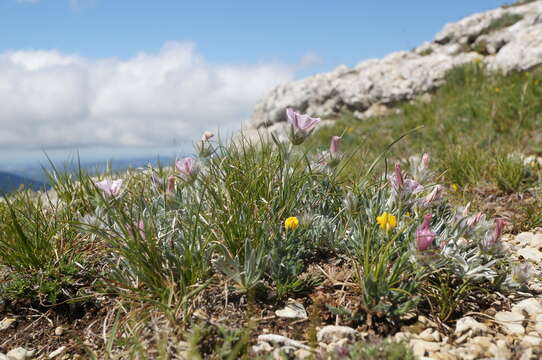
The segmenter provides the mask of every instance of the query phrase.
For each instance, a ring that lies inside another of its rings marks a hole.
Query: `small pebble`
[[[61,354],[65,351],[66,347],[67,346],[62,346],[57,349],[49,354],[48,358],[51,359],[52,359]]]

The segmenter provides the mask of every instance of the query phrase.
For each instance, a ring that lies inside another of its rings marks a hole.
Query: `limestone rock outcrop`
[[[411,100],[440,86],[447,72],[456,66],[473,61],[483,62],[489,70],[507,72],[529,69],[542,63],[542,0],[536,0],[472,15],[454,23],[447,24],[435,37],[433,41],[425,43],[411,51],[402,51],[393,53],[381,59],[366,60],[351,68],[343,65],[328,73],[318,74],[299,81],[279,85],[257,104],[246,130],[254,132],[258,129],[274,130],[282,127],[286,120],[285,109],[290,106],[300,112],[331,120],[344,111],[350,111],[361,120],[373,113],[376,106],[384,109],[404,100]]]

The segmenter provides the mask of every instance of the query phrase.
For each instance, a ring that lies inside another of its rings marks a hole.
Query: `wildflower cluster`
[[[396,163],[391,173],[380,176],[368,174],[348,186],[338,181],[346,158],[340,151],[341,136],[332,136],[328,150],[315,152],[313,156],[300,146],[312,133],[320,120],[288,109],[286,114],[290,125],[290,147],[277,141],[255,145],[242,141],[225,145],[213,142],[213,134],[206,132],[195,145],[194,155],[177,159],[171,168],[150,168],[131,171],[123,176],[107,174],[96,180],[84,175],[73,188],[57,186],[60,200],[68,203],[74,188],[82,195],[69,206],[63,205],[68,215],[78,217],[77,231],[90,235],[93,241],[105,243],[107,250],[104,261],[109,272],[103,275],[112,286],[109,290],[153,306],[159,305],[160,311],[176,310],[172,319],[190,319],[190,306],[210,283],[225,280],[229,292],[254,299],[272,297],[281,300],[294,295],[310,292],[321,280],[305,271],[324,254],[346,258],[354,271],[355,289],[359,292],[361,309],[369,317],[384,313],[392,320],[428,301],[432,304],[439,301],[434,286],[449,278],[467,288],[469,284],[499,286],[500,282],[513,286],[526,280],[525,269],[513,265],[511,275],[504,281],[500,240],[506,223],[501,219],[490,221],[481,213],[469,214],[469,206],[456,209],[446,201],[446,190],[431,170],[429,153],[408,159],[409,171],[405,171],[403,163]],[[29,257],[29,266],[37,266],[33,254],[21,248],[18,258]],[[39,249],[48,249],[52,236],[40,240]],[[0,244],[0,255],[14,250]],[[446,319],[450,311],[444,308],[442,318]]]
[[[238,289],[249,292],[265,284],[273,284],[282,296],[305,288],[299,276],[305,267],[304,262],[322,246],[337,251],[347,250],[358,270],[359,282],[367,309],[385,309],[398,314],[421,300],[414,296],[424,277],[436,271],[445,271],[466,281],[492,281],[497,278],[496,260],[500,255],[500,239],[505,223],[501,218],[490,223],[482,213],[468,214],[468,207],[455,209],[445,199],[445,186],[434,182],[436,177],[430,166],[430,157],[427,153],[407,159],[411,175],[404,171],[401,163],[396,163],[392,172],[374,184],[363,178],[353,189],[345,192],[331,179],[343,157],[339,150],[341,136],[332,136],[329,149],[316,156],[316,166],[306,164],[302,157],[296,158],[296,148],[269,144],[258,150],[246,151],[244,143],[215,149],[209,141],[214,135],[206,132],[194,147],[198,157],[186,157],[175,161],[174,173],[157,175],[161,172],[151,169],[153,189],[142,207],[123,201],[108,204],[105,213],[110,213],[102,225],[119,248],[118,254],[129,271],[124,274],[126,282],[135,283],[140,277],[133,267],[145,260],[131,248],[142,249],[134,245],[124,248],[116,234],[124,232],[126,241],[154,241],[160,245],[152,256],[165,259],[153,276],[161,278],[163,273],[174,273],[189,285],[203,274],[216,271],[226,274],[236,282]],[[290,127],[289,138],[292,145],[298,146],[310,136],[319,120],[287,108],[286,114]],[[96,183],[107,199],[122,200],[122,180],[104,180]],[[195,261],[183,249],[195,246],[201,251],[193,274],[184,272],[185,261]],[[130,224],[123,224],[125,216],[116,213],[137,215]],[[392,272],[379,272],[382,266]],[[174,255],[176,262],[165,260]],[[156,279],[154,286],[165,281]],[[375,283],[388,284],[374,288]],[[262,188],[262,183],[268,183],[269,187]]]

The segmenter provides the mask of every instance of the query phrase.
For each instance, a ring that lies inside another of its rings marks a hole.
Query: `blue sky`
[[[432,38],[446,24],[470,14],[495,8],[506,2],[501,0],[467,0],[293,1],[206,1],[125,0],[0,0],[0,99],[7,110],[0,110],[1,161],[12,159],[33,159],[40,156],[42,148],[67,152],[71,149],[92,149],[91,153],[103,153],[103,149],[116,148],[120,154],[153,154],[158,148],[173,147],[188,143],[206,128],[232,131],[248,118],[256,101],[278,83],[301,78],[319,72],[331,70],[341,64],[352,66],[365,59],[379,57],[394,51],[411,49]],[[2,93],[2,79],[9,84]]]

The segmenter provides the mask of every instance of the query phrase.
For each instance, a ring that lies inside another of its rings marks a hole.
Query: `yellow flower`
[[[295,230],[299,225],[299,221],[297,217],[290,217],[286,219],[284,223],[284,226],[286,230]]]
[[[530,166],[533,168],[535,168],[537,166],[537,162],[534,160],[530,162]]]
[[[459,189],[459,185],[456,183],[454,183],[450,185],[451,188],[453,192],[457,192]]]
[[[480,63],[482,59],[480,58],[477,58],[473,59],[473,61],[475,64],[479,64]]]
[[[407,211],[404,215],[407,217],[411,217],[411,213]]]
[[[347,134],[348,133],[352,133],[353,132],[353,128],[351,127],[350,127],[346,129]]]
[[[396,227],[397,225],[396,217],[394,215],[387,212],[385,212],[376,218],[376,220],[382,230],[388,231]]]
[[[495,89],[496,94],[497,93],[501,93],[501,88],[497,87]]]

